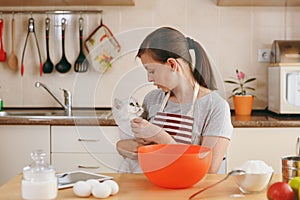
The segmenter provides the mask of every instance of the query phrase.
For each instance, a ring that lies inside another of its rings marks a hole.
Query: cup
[[[300,156],[284,156],[286,157],[282,157],[282,180],[283,182],[287,182],[297,176],[300,176]]]

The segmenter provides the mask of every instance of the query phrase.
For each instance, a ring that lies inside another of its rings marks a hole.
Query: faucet
[[[61,87],[62,92],[63,90],[64,96],[64,104],[50,91],[46,85],[40,82],[36,82],[35,85],[35,87],[43,87],[57,102],[64,108],[65,112],[68,116],[71,116],[72,112],[72,97],[71,92],[65,89],[63,89]]]

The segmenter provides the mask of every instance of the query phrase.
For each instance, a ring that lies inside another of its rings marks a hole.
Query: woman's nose
[[[150,76],[148,74],[148,82],[154,82],[154,79]]]

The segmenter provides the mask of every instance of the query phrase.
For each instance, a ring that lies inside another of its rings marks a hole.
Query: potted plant
[[[246,77],[245,73],[236,69],[236,76],[237,80],[225,80],[225,84],[226,83],[237,85],[232,91],[232,95],[228,98],[233,98],[234,108],[236,116],[237,115],[250,115],[252,111],[252,108],[254,99],[254,95],[251,94],[246,91],[249,90],[255,91],[255,88],[247,86],[246,85],[251,82],[256,80],[256,78],[252,78],[246,79]]]

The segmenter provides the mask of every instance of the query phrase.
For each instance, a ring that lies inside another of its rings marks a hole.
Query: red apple
[[[275,182],[268,188],[267,195],[268,200],[294,200],[294,192],[289,184],[285,182]]]

